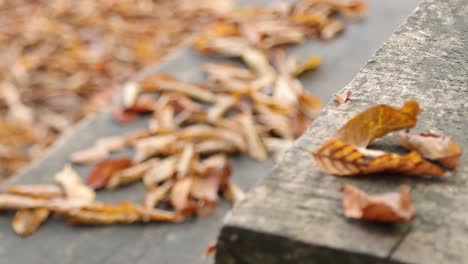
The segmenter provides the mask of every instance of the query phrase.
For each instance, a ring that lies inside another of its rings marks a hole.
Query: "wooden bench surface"
[[[305,134],[300,138],[274,169],[227,217],[219,239],[217,259],[219,263],[447,263],[468,263],[468,155],[462,155],[461,166],[456,174],[445,180],[432,180],[413,177],[384,176],[354,177],[336,177],[319,172],[316,168],[310,154],[305,150],[313,151],[335,131],[354,115],[375,104],[384,103],[399,107],[408,99],[416,99],[424,109],[413,132],[431,131],[451,136],[467,152],[468,148],[468,0],[427,0],[372,57],[367,64],[345,89],[353,91],[352,102],[339,106],[332,101]],[[376,193],[396,190],[403,181],[411,185],[417,216],[410,224],[385,225],[347,219],[343,216],[339,187],[346,182],[371,193]],[[383,140],[374,145],[388,146],[389,141]]]
[[[195,219],[179,225],[161,224],[96,227],[72,227],[58,220],[51,219],[40,228],[33,236],[24,239],[17,237],[10,229],[12,215],[0,214],[0,263],[35,263],[39,264],[60,263],[172,263],[201,263],[212,262],[212,258],[204,258],[203,254],[206,247],[215,241],[222,224],[223,215],[232,207],[226,202],[222,202],[212,215],[206,218]],[[328,100],[354,76],[372,53],[416,7],[419,0],[402,0],[385,3],[380,0],[370,0],[369,18],[360,23],[349,24],[341,37],[328,43],[313,41],[293,50],[292,52],[303,56],[317,54],[323,56],[323,65],[317,71],[304,76],[305,86],[315,93]],[[82,122],[55,144],[45,158],[37,162],[5,184],[18,183],[38,183],[51,182],[54,174],[64,166],[70,153],[91,146],[97,138],[113,135],[143,127],[147,123],[144,121],[124,127],[115,124],[107,112]],[[184,49],[171,56],[162,65],[142,71],[140,77],[159,71],[168,72],[182,79],[195,81],[201,79],[200,64],[208,59],[197,55],[189,49]],[[257,163],[245,157],[234,160],[234,170],[233,181],[247,190],[271,170],[273,162]],[[137,185],[110,192],[98,192],[98,199],[110,202],[125,200],[140,201],[143,197],[143,186]],[[82,176],[87,174],[89,167],[76,167]]]

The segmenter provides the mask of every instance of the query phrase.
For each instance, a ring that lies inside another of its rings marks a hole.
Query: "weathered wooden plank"
[[[218,243],[217,263],[333,263],[348,262],[365,263],[385,262],[398,263],[463,263],[468,261],[468,216],[466,212],[468,201],[468,159],[466,153],[462,158],[461,166],[455,175],[446,180],[433,180],[385,176],[381,177],[343,178],[323,174],[316,169],[312,159],[305,149],[313,151],[338,128],[357,113],[372,105],[383,103],[399,106],[406,100],[412,98],[419,102],[424,110],[414,131],[420,132],[429,130],[451,136],[466,150],[468,146],[468,25],[468,0],[427,0],[376,53],[356,77],[345,89],[354,91],[351,103],[339,106],[332,101],[305,134],[300,138],[267,178],[262,181],[226,218]],[[405,225],[380,225],[345,219],[341,206],[341,195],[338,189],[343,183],[350,183],[370,192],[394,191],[403,181],[412,185],[417,216],[412,223]],[[389,140],[377,141],[376,146],[389,147]]]
[[[195,219],[179,225],[162,224],[102,227],[71,227],[57,220],[52,220],[45,223],[37,233],[30,237],[23,239],[16,236],[10,229],[11,215],[0,214],[0,263],[30,263],[32,259],[38,264],[61,263],[172,263],[209,263],[213,260],[202,256],[206,246],[214,242],[221,227],[223,215],[231,208],[228,203],[222,202],[212,215],[206,218]],[[331,98],[333,93],[348,82],[372,53],[391,33],[416,6],[419,0],[401,0],[390,2],[384,2],[380,0],[370,0],[370,8],[369,17],[361,23],[350,24],[342,36],[328,43],[321,43],[316,40],[294,50],[293,53],[304,57],[311,54],[321,54],[324,63],[318,71],[305,75],[304,82],[309,89],[327,99]],[[51,182],[54,173],[63,167],[69,154],[75,151],[92,145],[96,138],[108,136],[143,127],[146,122],[141,122],[130,126],[122,127],[115,124],[106,112],[81,123],[52,148],[47,156],[7,183],[30,183]],[[142,72],[139,77],[158,71],[164,71],[190,81],[200,80],[202,76],[198,66],[208,58],[198,56],[189,49],[185,49],[170,57],[167,62]],[[246,158],[234,159],[234,171],[233,180],[246,190],[271,170],[272,162],[258,163]],[[139,185],[99,194],[98,199],[115,203],[126,198],[138,202],[143,196],[143,188]],[[82,175],[86,175],[88,167],[76,167]]]

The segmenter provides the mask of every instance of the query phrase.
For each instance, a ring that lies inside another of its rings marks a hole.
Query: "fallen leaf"
[[[216,253],[217,245],[215,242],[214,244],[213,244],[208,247],[207,248],[205,251],[205,256],[212,256]]]
[[[13,185],[8,188],[7,192],[13,194],[35,198],[49,199],[56,198],[63,198],[65,195],[62,189],[56,185],[48,184],[36,184],[34,185]]]
[[[347,91],[340,94],[336,94],[335,96],[335,100],[339,105],[343,104],[349,100],[350,100],[351,94],[352,96],[352,92],[351,90],[347,90]]]
[[[190,191],[192,187],[193,183],[193,179],[191,177],[187,177],[183,179],[176,182],[171,191],[170,196],[170,200],[172,205],[176,211],[181,213],[185,215],[189,215],[193,213],[197,208],[193,208],[193,203],[189,200]]]
[[[244,130],[244,135],[246,139],[248,150],[249,155],[255,159],[261,161],[265,160],[267,157],[267,153],[262,141],[256,129],[252,116],[249,114],[243,114],[241,118],[240,117],[241,124]]]
[[[370,108],[360,113],[350,120],[335,133],[334,138],[359,147],[365,147],[374,140],[391,132],[414,127],[417,121],[417,117],[420,112],[420,108],[418,103],[412,100],[407,100],[401,109],[397,109],[387,105],[378,105]]]
[[[108,158],[110,153],[109,152],[107,148],[105,148],[98,146],[93,146],[93,147],[79,151],[74,153],[70,156],[70,160],[74,163],[81,164],[89,164],[99,162]]]
[[[416,151],[402,156],[394,153],[379,151],[373,155],[368,151],[361,150],[352,145],[339,140],[329,140],[312,154],[316,164],[321,171],[338,176],[352,176],[386,172],[399,173],[407,175],[436,176],[445,177],[450,175],[440,167],[424,159]]]
[[[147,191],[145,199],[144,204],[145,209],[149,210],[154,208],[158,206],[158,205],[167,195],[170,191],[173,186],[174,186],[174,182],[171,180],[167,180],[162,184],[154,188],[150,189]]]
[[[156,159],[152,159],[142,163],[136,164],[117,172],[113,173],[110,179],[107,181],[106,186],[107,189],[114,189],[118,187],[128,185],[132,183],[136,182],[142,179],[147,171],[151,169],[151,167],[157,164],[158,160]]]
[[[105,204],[91,204],[78,209],[71,210],[64,213],[64,217],[69,223],[77,225],[103,225],[124,224],[128,224],[140,222],[151,222],[156,221],[171,222],[178,221],[178,216],[172,212],[155,209],[147,211],[140,207],[127,202],[123,202],[117,205]]]
[[[14,217],[12,221],[12,227],[15,233],[23,237],[29,236],[29,235],[33,234],[48,217],[50,213],[49,209],[43,208],[39,208],[37,209],[22,209],[17,212]]]
[[[66,195],[67,199],[77,202],[81,204],[88,204],[94,201],[95,197],[95,192],[83,183],[81,178],[79,174],[75,171],[74,171],[70,165],[66,165],[65,167],[54,176],[54,180],[59,184],[60,184],[64,191]]]
[[[236,204],[243,200],[245,197],[245,193],[240,187],[235,184],[231,182],[229,182],[225,185],[224,190],[224,196],[230,201],[234,204]]]
[[[395,139],[404,147],[410,150],[414,150],[421,154],[425,158],[439,162],[445,166],[450,169],[456,169],[459,165],[459,159],[462,153],[461,148],[452,140],[448,137],[440,135],[429,133],[414,134],[410,134],[406,132],[401,132]]]
[[[370,196],[354,187],[349,185],[345,185],[341,187],[341,191],[343,194],[343,205],[345,216],[350,218],[361,219],[372,221],[389,223],[408,222],[415,216],[415,210],[411,203],[411,195],[409,187],[405,185],[400,186],[400,193],[389,193],[378,195]]]
[[[98,189],[104,187],[108,182],[112,175],[129,167],[132,166],[132,161],[127,158],[115,158],[117,159],[112,159],[101,162],[95,165],[88,175],[87,180],[87,185],[94,189]]]

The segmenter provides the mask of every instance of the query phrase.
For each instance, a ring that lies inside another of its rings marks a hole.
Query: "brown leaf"
[[[439,162],[445,166],[450,169],[456,169],[459,164],[459,159],[462,153],[461,148],[452,140],[448,137],[429,133],[414,134],[410,134],[406,132],[401,132],[395,139],[404,147],[410,150],[414,150],[421,154],[425,158]]]
[[[144,204],[145,209],[149,210],[154,208],[158,206],[159,202],[160,202],[164,199],[171,189],[175,183],[171,180],[167,180],[162,184],[154,188],[150,189],[147,191],[145,199]]]
[[[321,171],[338,176],[353,176],[361,174],[370,174],[382,172],[388,172],[399,173],[409,175],[434,176],[440,176],[442,177],[450,175],[440,167],[427,161],[416,152],[412,152],[408,154],[401,156],[397,154],[380,151],[375,155],[370,155],[369,151],[361,150],[352,145],[339,140],[329,140],[313,153],[314,160]]]
[[[156,209],[150,210],[146,210],[136,205],[127,202],[123,202],[117,205],[103,204],[91,204],[78,209],[71,210],[64,213],[65,218],[69,223],[77,225],[103,225],[124,224],[128,224],[140,222],[149,222],[158,221],[171,222],[178,221],[178,216],[171,212]]]
[[[131,123],[137,120],[139,116],[139,114],[135,112],[130,111],[126,111],[126,110],[120,107],[116,106],[115,105],[112,109],[113,118],[118,122],[122,124],[126,124]]]
[[[340,94],[336,94],[335,96],[335,100],[339,105],[343,104],[349,100],[350,100],[351,94],[352,96],[352,92],[351,90],[347,90],[347,91]]]
[[[417,121],[417,117],[420,112],[419,104],[414,101],[410,100],[405,102],[404,106],[400,109],[396,109],[393,107],[386,105],[377,105],[366,110],[357,115],[340,128],[333,137],[335,139],[341,140],[347,143],[352,144],[358,147],[365,147],[374,140],[391,132],[414,127]]]
[[[190,191],[192,187],[193,183],[193,179],[191,177],[187,177],[185,178],[177,181],[171,190],[170,199],[172,206],[177,210],[175,211],[180,212],[184,214],[184,216],[187,212],[189,214],[193,212],[192,209],[193,205],[189,199]]]
[[[13,194],[35,198],[49,199],[56,198],[63,198],[65,195],[62,189],[56,185],[48,184],[36,184],[34,185],[13,185],[8,188],[7,192]]]
[[[108,182],[114,173],[121,171],[131,166],[132,166],[132,161],[127,158],[115,158],[117,159],[112,159],[101,162],[95,165],[88,175],[87,180],[87,185],[94,189],[98,189],[104,187]]]
[[[117,172],[112,174],[111,178],[107,181],[106,188],[109,189],[113,189],[118,187],[127,185],[141,180],[147,171],[159,161],[153,159],[137,164],[133,165],[130,167]]]
[[[206,257],[214,255],[216,253],[217,245],[215,242],[214,244],[213,244],[206,248],[205,252],[205,256],[208,256]]]
[[[34,233],[39,227],[48,217],[50,213],[49,209],[41,208],[36,209],[24,209],[17,211],[13,219],[12,223],[12,227],[16,234],[21,235],[19,236],[25,237],[30,235]]]
[[[389,193],[371,196],[350,185],[345,185],[341,187],[341,192],[343,192],[343,206],[346,217],[359,219],[363,219],[371,221],[390,223],[407,222],[411,220],[415,214],[415,211],[411,203],[411,195],[409,187],[405,185],[400,186],[400,193]]]

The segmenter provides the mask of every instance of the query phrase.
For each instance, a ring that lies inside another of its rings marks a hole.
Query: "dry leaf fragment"
[[[206,125],[193,125],[182,129],[179,132],[179,139],[186,140],[192,140],[196,142],[198,141],[212,139],[221,139],[229,142],[235,145],[239,150],[244,151],[246,148],[246,144],[242,136],[233,131],[226,129],[221,128],[217,128]]]
[[[150,189],[147,191],[145,199],[144,204],[145,209],[149,210],[154,208],[158,206],[159,202],[163,200],[169,192],[175,183],[171,180],[167,180],[162,184],[154,188]]]
[[[343,24],[340,21],[336,20],[332,20],[332,21],[325,25],[321,32],[320,36],[321,38],[322,39],[326,41],[332,39],[337,34],[343,30],[344,28]]]
[[[249,155],[255,159],[261,161],[267,159],[267,153],[262,141],[257,132],[252,116],[248,114],[245,114],[240,117],[241,124],[244,130],[244,135],[246,139],[248,150]]]
[[[370,174],[382,172],[386,172],[399,173],[409,175],[434,176],[446,177],[450,175],[440,167],[425,160],[416,152],[412,152],[408,154],[401,156],[397,154],[380,151],[372,154],[368,151],[361,150],[352,145],[339,140],[329,140],[312,154],[317,165],[321,171],[338,176],[353,176],[361,174]]]
[[[109,151],[105,148],[104,148],[97,146],[93,146],[93,147],[79,151],[74,153],[70,156],[70,160],[74,163],[81,164],[88,164],[98,162],[104,160],[109,157]]]
[[[350,185],[345,185],[341,187],[341,192],[343,192],[343,206],[345,215],[350,218],[363,219],[371,221],[391,223],[403,222],[407,222],[411,220],[415,214],[415,211],[411,203],[411,195],[409,187],[405,185],[400,186],[400,193],[388,193],[379,195],[371,196]]]
[[[235,184],[231,182],[229,182],[225,185],[224,190],[224,196],[230,201],[234,204],[236,204],[243,200],[245,197],[245,193],[240,187]]]
[[[420,109],[419,104],[412,100],[407,100],[401,109],[397,109],[387,105],[378,105],[370,108],[360,113],[350,120],[336,132],[333,138],[338,139],[358,147],[365,147],[374,140],[391,132],[402,129],[411,128],[415,126]]]
[[[50,213],[49,209],[43,208],[36,209],[22,209],[17,211],[12,221],[12,227],[16,234],[21,235],[19,236],[25,237],[30,235],[34,233],[39,227],[48,217]]]
[[[71,154],[70,159],[73,163],[82,164],[87,164],[99,162],[104,160],[108,158],[111,152],[120,151],[126,147],[126,141],[127,141],[125,137],[115,136],[111,136],[113,137],[108,137],[100,139],[95,143],[95,145],[87,149],[82,150],[75,152]]]
[[[135,146],[135,152],[136,152],[134,160],[137,162],[140,162],[144,160],[160,153],[168,153],[172,145],[176,142],[177,138],[175,135],[170,134],[168,135],[163,135],[150,137],[146,138],[136,141]]]
[[[125,108],[129,108],[135,104],[137,99],[140,92],[140,88],[137,82],[127,82],[123,87],[123,105]]]
[[[191,84],[174,78],[167,75],[161,76],[162,75],[158,75],[145,79],[141,84],[145,91],[149,92],[150,91],[154,92],[158,91],[171,92],[181,93],[198,100],[209,103],[215,101],[215,96],[212,92],[194,84]]]
[[[406,132],[401,132],[395,139],[404,147],[410,150],[414,150],[421,154],[425,158],[439,162],[445,166],[450,169],[456,169],[459,164],[459,157],[461,156],[462,152],[461,148],[452,140],[448,137],[440,135],[429,133],[414,134],[410,134]]]
[[[195,151],[196,153],[206,155],[216,153],[233,153],[238,151],[237,147],[233,144],[224,140],[205,140],[203,141],[195,144]]]
[[[151,189],[156,185],[170,178],[175,174],[176,170],[177,162],[177,158],[174,156],[170,156],[154,164],[145,174],[143,178],[143,181],[146,188]]]
[[[113,189],[122,186],[128,185],[137,181],[141,180],[147,171],[159,161],[155,159],[151,159],[142,163],[134,165],[130,167],[117,172],[112,174],[111,178],[107,181],[106,188],[109,189]]]
[[[308,71],[314,70],[319,67],[319,66],[321,63],[321,57],[317,55],[315,55],[308,58],[301,67],[297,67],[297,68],[293,70],[293,74],[296,76],[300,75]]]
[[[105,149],[109,152],[117,152],[123,150],[126,146],[126,142],[127,144],[125,137],[119,136],[109,136],[111,137],[100,138],[102,139],[97,140],[95,146],[99,148]]]
[[[227,111],[237,103],[237,100],[231,96],[221,95],[217,97],[216,101],[217,103],[208,110],[207,117],[208,121],[212,123],[216,123]]]
[[[33,198],[51,199],[54,198],[63,198],[65,195],[62,189],[56,185],[48,184],[37,184],[33,185],[13,185],[8,188],[7,192],[12,194],[30,197]]]
[[[127,158],[117,158],[115,159],[106,160],[95,165],[88,175],[87,180],[87,185],[94,189],[98,189],[104,187],[108,182],[112,175],[129,167],[132,166],[132,161]]]
[[[170,196],[170,200],[172,205],[176,210],[176,211],[181,213],[185,215],[186,214],[191,214],[193,211],[192,204],[189,198],[190,192],[192,187],[193,181],[192,177],[187,177],[183,179],[176,182],[171,191]]]
[[[19,195],[13,194],[0,193],[0,210],[10,210],[31,209],[44,208],[55,211],[59,212],[81,207],[84,203],[80,200],[74,200],[59,198],[50,199],[34,198],[26,196]]]
[[[352,92],[351,90],[347,90],[347,91],[340,94],[336,94],[335,96],[335,100],[339,105],[343,104],[349,100],[350,100],[351,94],[352,96]]]
[[[64,191],[66,195],[67,199],[72,200],[70,201],[75,201],[84,205],[93,202],[95,198],[95,192],[83,183],[81,178],[76,171],[74,171],[70,165],[66,165],[65,167],[54,176],[54,180],[59,184],[60,184]]]
[[[189,173],[191,166],[191,164],[195,157],[195,150],[194,145],[190,143],[185,145],[180,157],[176,166],[176,175],[178,179],[184,178]]]
[[[205,256],[212,256],[216,253],[217,245],[216,243],[213,244],[207,247],[207,249],[205,251]]]
[[[125,224],[129,224],[139,222],[145,222],[158,221],[173,222],[178,220],[178,216],[174,213],[162,210],[154,209],[150,211],[147,211],[140,207],[127,202],[123,202],[117,205],[103,204],[91,204],[78,209],[68,211],[64,214],[65,218],[69,223],[77,225],[102,225]]]

